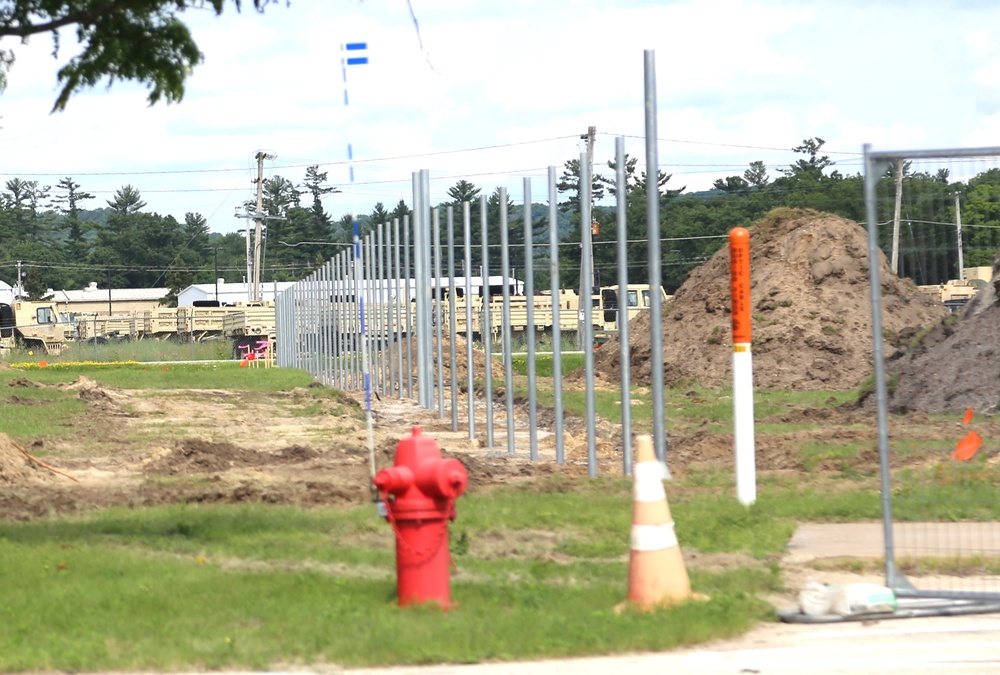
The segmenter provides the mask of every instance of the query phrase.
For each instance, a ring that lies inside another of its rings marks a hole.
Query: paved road
[[[331,675],[608,675],[724,675],[801,673],[812,674],[867,673],[920,675],[932,673],[1000,673],[1000,614],[891,620],[866,624],[859,622],[820,625],[770,624],[762,626],[736,640],[672,652],[530,662],[340,670],[331,667],[291,672]],[[260,673],[227,673],[222,675],[264,675]],[[272,670],[266,675],[280,675]]]
[[[819,625],[771,624],[759,627],[737,640],[673,652],[513,664],[509,663],[351,670],[344,675],[592,675],[612,673],[643,675],[771,673],[966,673],[1000,673],[1000,615],[973,616],[906,619],[877,622],[869,625],[858,622]]]

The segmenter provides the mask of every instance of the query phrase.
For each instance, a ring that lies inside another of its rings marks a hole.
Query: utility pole
[[[215,278],[215,299],[218,304],[219,299],[219,295],[218,258],[218,245],[214,249],[214,256]]]
[[[23,283],[22,262],[21,260],[17,260],[17,276],[15,294],[16,292],[16,299],[20,299],[24,297]]]
[[[891,268],[893,273],[899,275],[898,261],[900,227],[902,190],[903,168],[903,159],[898,159],[896,165],[896,181],[895,206],[892,237]]]
[[[592,184],[593,182],[594,147],[596,136],[596,126],[589,126],[587,134],[581,138],[586,138],[588,169],[587,175]],[[588,284],[588,299],[594,284],[594,274],[592,270],[591,278],[587,280]],[[590,213],[593,221],[593,193],[591,189],[592,185],[588,185],[588,192],[591,196]],[[593,260],[593,245],[591,236],[590,243],[590,259]],[[592,227],[592,223],[581,223],[581,227]]]
[[[261,265],[263,221],[270,219],[283,219],[279,217],[268,217],[263,214],[263,175],[264,161],[276,159],[276,155],[264,153],[263,151],[258,151],[255,156],[258,166],[258,177],[251,182],[257,185],[256,207],[252,216],[245,211],[241,212],[238,206],[234,217],[248,219],[252,217],[255,222],[255,233],[252,251],[253,255],[251,265],[251,251],[249,226],[246,231],[247,245],[247,274],[248,294],[251,301],[257,302],[261,300],[260,284],[261,280]],[[248,209],[250,202],[245,202],[243,206]]]
[[[584,238],[583,227],[591,228],[593,223],[583,223],[581,217],[581,258],[579,286],[580,290],[580,303],[587,302],[592,302],[593,274],[588,279],[584,277],[583,254]],[[586,142],[586,155],[589,168],[586,174],[592,178],[594,147],[596,136],[596,126],[589,126],[586,134],[579,137]],[[583,313],[583,306],[581,303],[578,313],[577,350],[583,349],[584,322]],[[578,194],[582,195],[584,191],[582,183],[584,173],[581,166],[579,171],[581,184],[578,189]],[[590,237],[590,260],[593,261],[593,245]],[[593,203],[591,203],[590,213],[593,214]],[[582,205],[580,205],[580,216],[583,212]]]
[[[257,202],[255,214],[254,266],[253,291],[253,298],[254,302],[260,302],[261,298],[260,288],[261,272],[262,233],[264,216],[262,199],[263,195],[263,169],[265,159],[274,160],[276,155],[267,154],[262,151],[258,151],[256,157],[258,164],[258,176],[256,180],[257,188]]]
[[[957,243],[958,265],[958,280],[964,280],[964,263],[963,256],[962,233],[962,228],[960,204],[960,192],[954,192],[956,219]]]
[[[242,205],[236,207],[234,216],[237,218],[242,218],[246,221],[244,224],[246,270],[244,280],[247,290],[247,300],[251,299],[252,289],[251,290],[252,278],[252,258],[251,229],[249,223],[253,203],[249,201],[245,201]]]

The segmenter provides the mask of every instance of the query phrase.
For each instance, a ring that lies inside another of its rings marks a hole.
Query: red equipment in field
[[[386,510],[385,517],[393,527],[396,543],[398,601],[400,606],[419,603],[434,603],[446,609],[451,606],[449,566],[450,562],[448,522],[456,517],[454,502],[466,489],[468,478],[464,465],[456,459],[444,459],[435,440],[423,435],[419,427],[414,427],[411,436],[400,441],[397,447],[394,466],[379,471],[373,481]]]

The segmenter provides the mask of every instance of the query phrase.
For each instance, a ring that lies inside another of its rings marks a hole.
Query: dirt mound
[[[18,485],[41,478],[46,478],[51,475],[42,469],[19,449],[7,435],[0,433],[0,485]]]
[[[1000,250],[994,258],[992,282],[981,289],[958,316],[947,317],[921,338],[913,348],[887,367],[892,383],[889,400],[891,409],[898,412],[920,411],[934,413],[971,407],[978,412],[993,412],[999,407],[998,376],[1000,372],[1000,340],[996,328],[1000,323]]]
[[[8,382],[8,387],[25,388],[40,388],[42,385],[29,380],[23,377],[19,377],[12,380]]]
[[[63,383],[55,385],[57,389],[68,390],[80,390],[78,391],[90,390],[99,388],[99,385],[93,380],[84,376],[78,376],[76,379],[68,383]]]
[[[468,375],[467,360],[467,341],[462,335],[455,335],[454,340],[456,358],[455,365],[456,382],[459,391],[463,392],[467,391],[467,379]],[[443,381],[447,387],[451,380],[451,362],[450,357],[451,341],[445,330],[442,335],[441,345]],[[484,352],[477,343],[472,350],[474,380],[484,379],[487,363]],[[410,358],[411,370],[414,386],[419,375],[417,365],[417,343],[415,338],[410,341]],[[492,377],[494,386],[502,385],[504,378],[504,371],[499,359],[494,358],[492,364]],[[437,355],[438,341],[435,333],[431,340],[431,353],[434,377],[437,378]],[[406,340],[401,345],[404,360],[406,357]]]
[[[195,438],[188,438],[179,442],[169,452],[146,463],[144,468],[146,472],[156,474],[216,473],[234,469],[272,465],[301,463],[318,457],[321,453],[308,447],[297,445],[286,446],[273,453],[238,446],[231,443],[217,443]]]
[[[853,221],[808,210],[778,209],[751,227],[751,287],[754,383],[760,389],[838,390],[856,388],[871,372],[872,336],[866,232]],[[731,312],[728,246],[722,249],[692,273],[664,309],[663,327],[665,380],[670,386],[690,381],[713,389],[731,384]],[[947,313],[943,305],[921,293],[911,280],[896,278],[880,252],[885,331],[890,355],[922,328],[939,322]],[[647,385],[651,382],[649,313],[642,313],[630,325],[632,383]],[[606,379],[617,381],[620,365],[618,342],[614,339],[598,350],[594,368]]]

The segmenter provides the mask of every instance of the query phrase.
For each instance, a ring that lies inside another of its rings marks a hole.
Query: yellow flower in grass
[[[10,367],[20,369],[30,369],[43,367],[52,368],[68,368],[91,367],[102,367],[128,365],[140,365],[139,361],[109,361],[105,362],[97,361],[73,361],[47,362],[44,366],[40,363],[30,362],[11,363]]]

